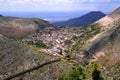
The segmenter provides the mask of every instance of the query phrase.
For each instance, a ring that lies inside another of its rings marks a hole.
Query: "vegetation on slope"
[[[100,66],[98,64],[94,64],[90,67],[89,65],[78,65],[74,67],[72,71],[66,74],[64,74],[60,76],[59,75],[59,80],[103,80],[102,76],[101,78],[101,73]]]
[[[120,48],[119,50],[120,45],[119,42],[120,38],[119,34],[120,30],[120,26],[119,25],[115,25],[117,26],[111,28],[111,29],[106,31],[105,33],[104,31],[104,35],[102,35],[98,41],[98,43],[97,41],[95,45],[94,42],[93,43],[94,45],[92,45],[90,51],[88,51],[88,54],[91,55],[100,51],[101,53],[97,54],[100,55],[102,53],[103,53],[105,54],[101,57],[97,57],[96,55],[96,58],[98,58],[97,64],[98,63],[101,65],[99,66],[95,64],[92,68],[90,68],[92,65],[93,64],[85,65],[82,70],[77,69],[79,70],[73,69],[74,70],[70,72],[71,73],[61,75],[59,78],[59,80],[75,80],[73,79],[78,80],[119,80],[120,78],[120,74],[119,76],[120,72],[120,62],[119,64],[120,59],[119,56],[120,56],[119,52]],[[92,34],[93,36],[90,36],[89,35],[89,31],[83,31],[87,34],[84,34],[81,39],[79,38],[76,36],[72,39],[77,40],[81,40],[76,44],[77,45],[73,47],[75,51],[77,51],[77,53],[75,54],[79,54],[81,50],[82,46],[83,48],[86,42],[83,45],[81,42],[83,37],[84,42],[85,41],[86,41],[93,37],[94,35],[98,34],[102,30],[100,30],[99,26],[95,26],[96,28],[94,32],[94,28],[90,33],[94,33]],[[86,72],[89,77],[87,79],[87,77],[83,79],[80,78],[83,77],[81,78],[85,77],[83,76],[85,72]],[[87,68],[89,69],[84,69],[87,65],[88,66]],[[92,56],[90,57],[94,59],[94,57]],[[85,37],[87,36],[91,38],[89,38]],[[87,55],[84,57],[88,57],[88,55]],[[86,27],[88,28],[91,26]],[[70,52],[72,51],[71,49]],[[76,50],[80,50],[78,51]],[[88,60],[90,60],[89,58]]]
[[[33,41],[29,41],[28,44],[34,46],[35,46],[39,48],[47,48],[47,45],[45,44],[40,40],[34,43]]]
[[[0,36],[0,79],[2,79],[9,76],[25,70],[33,67],[46,62],[54,59],[56,58],[52,56],[42,52],[38,52],[38,50],[34,47],[29,47],[29,45],[25,45],[19,42],[14,41],[9,39],[2,36]],[[26,74],[20,77],[17,77],[16,80],[22,79],[25,80],[30,80],[28,79],[37,80],[48,80],[53,79],[51,80],[56,80],[61,73],[65,73],[70,71],[72,67],[73,66],[65,62],[60,61],[62,62],[59,62],[45,66],[44,67],[40,69],[30,73],[31,74]]]
[[[78,29],[77,31],[76,29],[76,34],[78,35],[74,35],[72,38],[72,41],[73,39],[76,43],[73,45],[68,46],[68,54],[78,54],[82,51],[83,51],[85,46],[88,45],[89,45],[88,40],[92,38],[96,35],[101,32],[101,28],[100,25],[96,24],[89,24],[91,25],[87,25],[83,27]]]

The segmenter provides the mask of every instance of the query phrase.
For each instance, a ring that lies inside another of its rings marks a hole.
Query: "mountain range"
[[[3,16],[1,15],[0,15],[1,18]]]
[[[58,26],[71,26],[78,27],[90,24],[96,21],[105,16],[107,15],[99,11],[93,11],[91,12],[90,12],[80,17],[70,19],[66,21],[61,22],[57,22],[53,23],[53,25]]]

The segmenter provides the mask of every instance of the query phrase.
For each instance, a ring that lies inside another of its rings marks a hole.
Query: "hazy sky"
[[[33,12],[42,12],[40,11],[47,12],[60,12],[75,11],[90,10],[90,11],[93,10],[91,11],[95,10],[94,11],[98,10],[96,11],[100,10],[106,12],[110,12],[118,7],[120,7],[120,0],[0,0],[0,11],[21,11],[30,12],[28,11]]]

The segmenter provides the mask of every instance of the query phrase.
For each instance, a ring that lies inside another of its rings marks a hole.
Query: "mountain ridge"
[[[53,25],[60,26],[74,26],[78,27],[90,24],[105,16],[107,16],[105,14],[100,11],[92,11],[82,16],[75,18],[70,19],[67,21],[61,22],[57,22],[53,23]]]
[[[32,33],[36,32],[36,31],[44,28],[47,27],[51,26],[51,24],[47,21],[41,19],[35,18],[23,18],[11,17],[7,17],[3,16],[5,17],[0,17],[0,34],[2,34],[8,37],[12,37],[19,38]]]
[[[0,14],[0,17],[2,17],[4,16]]]
[[[89,46],[88,46],[86,50],[87,50],[86,54],[88,54],[88,51],[90,55],[89,58],[93,53],[95,60],[100,60],[98,59],[102,56],[106,57],[104,56],[108,56],[114,59],[112,60],[115,60],[115,63],[110,60],[108,58],[108,61],[109,65],[113,65],[117,62],[119,62],[120,61],[119,57],[120,56],[118,52],[119,52],[119,49],[118,49],[120,46],[119,47],[119,42],[120,26],[120,22],[119,24],[120,20],[120,15],[119,17],[120,12],[120,8],[117,8],[117,9],[112,12],[112,13],[105,17],[101,19],[94,23],[97,23],[102,26],[101,28],[102,32],[99,34],[98,34],[99,36],[93,40]],[[117,54],[118,56],[116,56]]]

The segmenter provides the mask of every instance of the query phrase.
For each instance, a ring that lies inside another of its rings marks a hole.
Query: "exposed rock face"
[[[120,19],[120,8],[117,9],[110,14],[111,15],[106,16],[103,18],[95,22],[103,26],[103,28],[102,26],[103,30],[108,30],[108,29],[113,27],[117,25],[118,23],[119,25]]]
[[[97,39],[93,40],[93,42],[88,46],[90,47],[87,47],[86,57],[89,58],[93,58],[92,61],[98,61],[101,56],[106,56],[108,59],[107,63],[110,65],[112,65],[119,61],[120,61],[120,42],[119,44],[120,38],[120,15],[119,17],[120,13],[120,8],[119,8],[116,10],[111,14],[103,18],[96,22],[97,23],[98,23],[104,27],[102,27],[103,31],[100,34],[100,35]],[[94,54],[95,56],[92,55]]]
[[[107,15],[105,15],[105,14],[99,11],[93,11],[89,13],[77,18],[74,18],[64,22],[57,22],[53,23],[53,25],[60,26],[73,26],[78,27],[82,26],[93,23],[94,22]]]
[[[8,17],[0,17],[0,34],[2,34],[8,37],[17,37],[18,38],[29,34],[35,32],[39,29],[43,29],[42,28],[50,26],[50,24],[46,21],[40,19],[32,18],[31,19],[23,18]]]

